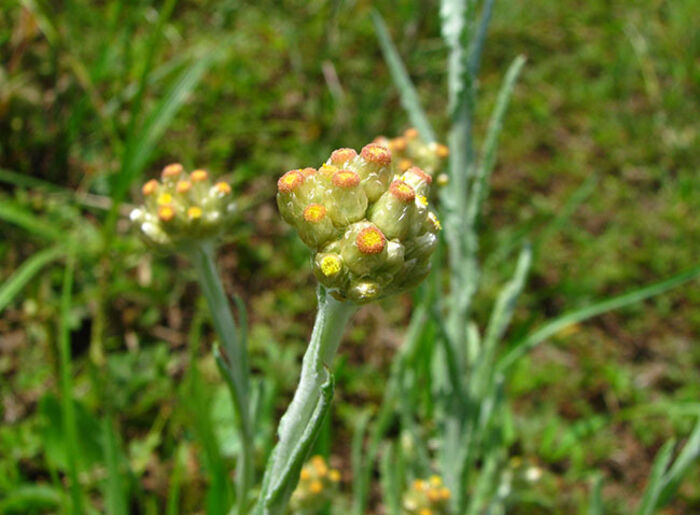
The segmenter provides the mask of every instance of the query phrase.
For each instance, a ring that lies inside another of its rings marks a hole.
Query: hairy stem
[[[318,300],[318,310],[310,341],[303,359],[300,381],[292,401],[280,422],[278,429],[279,440],[270,459],[263,483],[263,488],[257,513],[276,514],[284,512],[288,501],[298,481],[299,472],[303,463],[308,456],[326,411],[329,398],[324,396],[324,390],[332,381],[328,369],[332,364],[347,323],[357,308],[353,303],[341,302],[332,297],[323,287],[319,287]]]

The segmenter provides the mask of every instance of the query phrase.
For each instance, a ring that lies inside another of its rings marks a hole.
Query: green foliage
[[[276,439],[273,428],[290,399],[309,332],[313,293],[307,249],[279,222],[273,209],[274,180],[282,171],[320,160],[336,146],[360,146],[377,134],[399,134],[409,123],[440,140],[457,120],[450,145],[459,144],[449,190],[473,189],[460,205],[441,199],[454,228],[463,227],[466,212],[474,218],[474,238],[448,243],[473,260],[450,271],[464,297],[455,305],[472,320],[468,325],[439,317],[445,283],[438,276],[411,298],[392,298],[361,311],[344,341],[335,372],[336,398],[327,418],[330,455],[344,475],[334,513],[400,512],[401,494],[410,480],[443,471],[437,451],[452,422],[447,390],[462,382],[483,393],[466,408],[475,425],[467,497],[469,511],[574,511],[588,505],[591,513],[627,513],[632,507],[696,512],[700,499],[697,464],[697,368],[700,356],[693,341],[700,328],[697,280],[698,202],[697,56],[700,51],[693,0],[666,3],[552,2],[443,2],[449,58],[442,42],[437,2],[265,2],[241,6],[234,2],[5,2],[0,9],[0,380],[0,513],[64,512],[83,501],[87,512],[181,513],[229,508],[238,467],[235,408],[224,404],[227,385],[218,377],[213,326],[196,300],[195,276],[179,258],[149,256],[125,222],[123,201],[138,182],[167,162],[206,163],[211,172],[230,174],[242,218],[231,231],[219,263],[226,291],[240,296],[250,312],[248,342],[255,378],[250,385],[255,470],[260,473]],[[516,256],[529,240],[533,261],[515,310],[500,289],[513,274]],[[462,357],[449,363],[495,362],[496,376],[481,372],[478,388],[464,368],[439,368],[448,353]],[[520,52],[528,58],[516,86],[503,81],[504,71]],[[71,244],[75,262],[70,295],[62,285]],[[508,306],[503,322],[488,328],[495,306]],[[67,460],[67,445],[77,445],[76,479]],[[506,118],[498,96],[513,88]],[[450,257],[442,247],[434,268]],[[530,468],[541,473],[536,482],[526,479]],[[461,344],[447,345],[459,331]],[[670,437],[680,444],[661,447]],[[365,430],[357,423],[371,415]]]

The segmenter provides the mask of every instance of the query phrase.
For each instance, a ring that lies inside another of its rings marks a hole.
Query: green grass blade
[[[513,347],[499,362],[498,369],[502,372],[514,364],[523,355],[548,338],[565,328],[588,319],[613,310],[622,308],[642,301],[653,296],[661,294],[689,281],[694,280],[700,277],[700,266],[670,278],[610,299],[567,313],[548,322],[533,333],[516,343]]]
[[[22,208],[15,203],[4,201],[0,201],[0,220],[16,225],[27,231],[41,238],[56,241],[63,241],[66,233],[59,228],[51,225],[47,221],[36,216],[28,210]]]
[[[365,495],[363,487],[363,480],[369,473],[368,469],[373,467],[369,454],[363,452],[364,448],[365,437],[370,419],[370,411],[364,411],[359,416],[352,439],[351,454],[351,460],[353,475],[353,513],[357,515],[362,515],[365,511],[364,501]]]
[[[78,475],[78,461],[80,450],[78,442],[78,435],[75,408],[73,400],[72,365],[70,335],[70,326],[73,280],[75,265],[75,255],[71,249],[68,256],[63,278],[60,306],[60,321],[59,350],[61,405],[62,420],[64,425],[63,429],[66,436],[68,475],[70,479],[71,513],[79,514],[84,513],[84,501]]]
[[[0,286],[0,314],[29,281],[47,265],[61,256],[65,252],[62,247],[57,246],[39,251],[23,262],[21,266]]]
[[[54,192],[67,192],[68,190],[60,187],[49,182],[34,177],[26,173],[20,173],[10,170],[0,168],[0,182],[2,182],[20,187],[38,189]]]
[[[402,486],[400,470],[400,461],[397,455],[400,451],[397,450],[398,446],[391,441],[385,445],[381,460],[381,476],[382,498],[388,515],[400,515],[401,511],[401,496]]]
[[[652,515],[655,511],[659,497],[661,494],[663,487],[664,474],[672,458],[673,449],[676,441],[672,439],[664,444],[658,453],[654,461],[647,485],[638,512],[639,515]]]
[[[679,487],[690,466],[700,457],[700,416],[688,440],[679,455],[674,462],[664,479],[664,485],[662,490],[658,499],[657,507],[660,508],[665,506],[675,494]]]
[[[508,282],[499,295],[489,321],[480,357],[475,368],[472,390],[476,395],[485,395],[488,385],[494,380],[493,367],[498,343],[502,338],[512,319],[517,300],[525,285],[526,278],[532,262],[532,252],[530,246],[526,245],[522,250],[518,260],[515,273],[512,280]]]
[[[603,478],[601,474],[598,474],[592,478],[591,484],[591,488],[588,511],[588,515],[604,515],[604,508],[602,496],[602,488]]]
[[[189,95],[201,80],[214,60],[213,54],[209,54],[196,60],[179,74],[170,88],[148,117],[127,153],[115,186],[114,199],[118,202],[122,200],[129,187],[139,176],[147,164],[157,144],[175,115],[185,102]]]
[[[64,492],[58,488],[42,484],[28,484],[18,486],[10,492],[6,493],[4,498],[0,499],[0,513],[56,513],[60,506],[65,504]]]
[[[384,21],[378,11],[373,10],[371,14],[380,46],[394,82],[399,91],[402,105],[407,112],[412,123],[425,141],[431,142],[436,141],[436,137],[429,121],[422,107],[415,87],[412,82],[397,50],[390,36]]]
[[[128,512],[128,498],[123,479],[126,475],[122,469],[122,458],[117,440],[111,420],[105,416],[102,421],[103,444],[107,474],[104,493],[106,513],[110,515],[126,515]]]
[[[503,121],[516,81],[525,62],[523,55],[517,57],[509,67],[499,93],[489,124],[480,157],[481,161],[478,167],[471,192],[468,208],[468,217],[467,222],[470,226],[474,224],[489,190],[489,184],[495,163],[498,141],[503,125]]]
[[[481,19],[475,35],[471,44],[469,58],[469,66],[470,72],[473,77],[476,77],[480,71],[481,59],[483,52],[483,47],[492,15],[494,0],[485,0],[481,15]]]

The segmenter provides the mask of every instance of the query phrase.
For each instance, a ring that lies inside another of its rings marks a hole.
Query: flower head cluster
[[[330,468],[322,456],[316,455],[311,458],[302,468],[299,482],[291,498],[291,506],[294,511],[301,512],[309,512],[314,513],[330,500],[337,485],[340,481],[341,476],[338,470]]]
[[[141,187],[145,203],[131,212],[130,218],[139,228],[146,241],[157,246],[179,246],[195,240],[211,239],[219,235],[230,221],[235,208],[230,184],[222,181],[214,183],[205,170],[195,170],[188,174],[180,164],[170,164],[163,169],[160,181],[152,178]]]
[[[377,137],[374,142],[389,148],[396,163],[397,168],[403,172],[414,166],[418,166],[428,174],[433,175],[441,169],[443,164],[449,153],[448,149],[445,145],[434,142],[430,143],[424,142],[420,137],[416,128],[410,128],[403,132],[402,136],[390,139],[382,136]]]
[[[427,480],[419,479],[414,480],[411,486],[404,495],[403,500],[404,515],[440,515],[449,513],[448,508],[448,502],[451,496],[449,489],[444,485],[440,476],[434,475]]]
[[[277,201],[282,217],[297,230],[302,240],[316,252],[313,259],[315,276],[337,297],[361,304],[393,294],[418,284],[430,271],[430,258],[436,246],[440,224],[435,214],[428,209],[428,197],[432,176],[416,165],[402,171],[389,148],[378,143],[365,145],[359,154],[351,148],[336,149],[319,169],[307,168],[289,171],[279,179]]]

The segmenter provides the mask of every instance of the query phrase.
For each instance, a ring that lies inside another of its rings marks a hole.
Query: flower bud
[[[334,151],[325,163],[317,170],[309,168],[287,172],[278,181],[277,203],[284,219],[295,227],[303,241],[314,251],[313,273],[335,298],[362,304],[402,291],[420,282],[430,270],[430,258],[436,246],[439,223],[427,206],[432,177],[429,173],[411,164],[400,171],[398,157],[392,155],[393,151],[400,153],[422,142],[410,131],[402,137],[391,140],[380,138],[362,148],[359,156],[353,149],[343,148]]]
[[[336,225],[341,226],[356,222],[364,218],[368,203],[367,195],[360,185],[360,178],[358,174],[351,170],[342,169],[334,173],[331,179],[330,198],[329,206],[331,218]]]
[[[295,513],[317,513],[337,492],[337,487],[341,479],[341,475],[338,470],[330,468],[323,457],[318,455],[312,457],[301,469],[298,484],[290,499],[290,506]]]
[[[182,165],[176,163],[166,166],[161,173],[162,183],[153,178],[143,185],[144,204],[130,213],[130,220],[139,227],[142,235],[148,243],[164,247],[185,245],[191,241],[215,238],[226,228],[234,211],[234,206],[230,184],[223,182],[212,185],[205,170],[197,170],[188,177]]]
[[[357,170],[362,180],[362,184],[365,191],[370,202],[375,202],[386,189],[390,182],[393,174],[391,168],[392,159],[390,151],[381,145],[372,143],[365,146],[362,150],[360,156],[360,162]]]
[[[444,486],[441,477],[434,475],[427,479],[415,479],[411,484],[404,494],[402,504],[406,514],[415,515],[425,515],[429,514],[438,515],[446,515],[449,511],[448,503],[451,496],[450,490]]]
[[[315,248],[319,248],[334,235],[335,229],[324,204],[310,204],[304,209],[302,217],[298,225],[299,234],[303,241],[310,247]]]
[[[377,201],[374,205],[370,214],[369,220],[379,227],[386,237],[391,239],[396,238],[402,239],[406,237],[411,230],[414,219],[414,213],[416,209],[415,200],[415,190],[407,183],[400,180],[395,180],[388,189]]]

